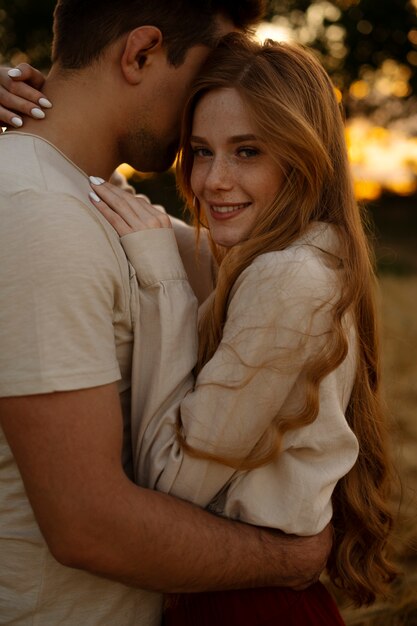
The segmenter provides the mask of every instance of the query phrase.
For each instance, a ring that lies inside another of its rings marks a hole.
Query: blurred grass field
[[[396,466],[400,476],[401,490],[396,495],[396,502],[399,506],[396,537],[396,555],[399,568],[403,572],[393,589],[393,598],[388,602],[380,603],[371,608],[358,610],[346,609],[342,612],[348,626],[417,626],[417,314],[417,273],[408,275],[382,274],[380,278],[380,295],[382,326],[384,384],[392,434],[392,443]]]

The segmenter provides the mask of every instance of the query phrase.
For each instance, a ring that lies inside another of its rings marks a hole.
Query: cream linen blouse
[[[184,453],[177,441],[174,428],[179,411],[185,437],[189,445],[224,456],[242,457],[250,452],[261,438],[272,433],[271,424],[276,416],[292,416],[303,404],[306,392],[304,373],[306,362],[317,355],[325,344],[331,324],[330,307],[338,295],[338,270],[342,262],[338,237],[332,226],[315,222],[306,235],[284,250],[261,255],[240,275],[232,290],[222,340],[216,352],[195,380],[191,372],[197,358],[197,304],[186,277],[171,228],[150,230],[125,235],[121,240],[139,281],[140,316],[136,323],[132,386],[132,423],[136,479],[138,484],[178,496],[220,514],[253,524],[277,528],[287,533],[310,536],[322,530],[332,517],[331,496],[337,481],[353,467],[358,453],[357,439],[346,422],[345,415],[355,376],[355,334],[352,322],[347,317],[345,324],[349,342],[348,354],[343,363],[322,381],[319,392],[320,410],[313,424],[285,433],[280,453],[273,462],[249,471],[238,471],[224,464],[192,457]]]

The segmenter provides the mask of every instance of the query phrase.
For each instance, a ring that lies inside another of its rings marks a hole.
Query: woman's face
[[[197,104],[193,121],[191,142],[194,158],[191,176],[191,187],[206,217],[213,240],[219,245],[230,247],[235,245],[248,237],[262,212],[272,203],[282,185],[283,177],[282,168],[272,156],[267,145],[261,138],[250,117],[249,111],[239,93],[233,88],[225,88],[208,92]]]

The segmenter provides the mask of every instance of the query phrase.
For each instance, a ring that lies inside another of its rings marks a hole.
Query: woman
[[[221,514],[296,534],[315,534],[332,518],[336,538],[328,569],[330,578],[358,605],[371,603],[393,578],[395,571],[383,552],[393,524],[387,500],[390,476],[379,390],[379,364],[372,265],[350,179],[342,118],[331,82],[317,61],[302,48],[271,43],[261,46],[234,35],[215,52],[195,84],[185,112],[178,169],[179,185],[198,229],[208,227],[219,269],[215,292],[203,308],[199,323],[199,343],[194,382],[178,375],[171,388],[180,387],[182,393],[163,399],[151,379],[142,381],[138,396],[144,397],[145,390],[158,400],[142,406],[137,457],[138,476],[150,486],[190,499]],[[258,590],[183,597],[167,611],[168,624],[241,623],[332,624],[342,623],[325,589],[318,583],[306,591]],[[143,249],[146,228],[169,229],[168,219],[151,206],[101,184],[92,186],[102,201],[92,200],[117,230],[142,283],[143,311],[157,315],[157,303],[170,284],[157,269],[151,281],[148,274],[158,237],[168,263],[174,264],[177,253],[156,229],[151,250]],[[175,307],[167,320],[161,312],[155,327],[172,330]],[[156,378],[173,374],[160,363]]]
[[[199,312],[198,345],[195,340],[196,304],[186,284],[168,217],[150,204],[94,178],[91,200],[118,232],[141,285],[141,323],[152,329],[135,354],[133,416],[136,421],[136,468],[138,483],[191,500],[220,514],[295,534],[315,534],[332,519],[336,537],[328,569],[331,580],[358,605],[372,603],[377,594],[385,593],[396,572],[384,552],[393,525],[388,500],[391,477],[379,391],[379,363],[372,264],[351,185],[342,118],[330,80],[313,56],[300,47],[270,43],[261,46],[234,34],[217,49],[195,83],[185,111],[178,168],[179,185],[198,229],[208,227],[219,270],[215,291]],[[166,624],[344,624],[333,601],[321,582],[305,590],[263,589],[180,596],[168,605]],[[182,333],[191,371],[177,371],[169,346],[171,336]],[[161,377],[172,385],[169,397],[161,398],[157,384]],[[149,360],[156,361],[155,354],[162,354],[149,374]],[[167,304],[180,293],[180,301]]]

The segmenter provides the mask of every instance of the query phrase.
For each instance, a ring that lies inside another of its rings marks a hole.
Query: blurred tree
[[[267,19],[292,32],[296,39],[315,48],[320,54],[323,62],[337,86],[344,90],[357,81],[365,78],[369,81],[371,75],[381,69],[385,61],[390,60],[402,67],[406,85],[396,82],[397,96],[405,97],[417,88],[417,0],[296,0],[268,0]],[[0,63],[15,63],[25,60],[45,69],[49,63],[52,16],[55,0],[0,0]],[[357,85],[356,92],[361,91]]]
[[[410,82],[415,89],[417,85],[417,26],[416,5],[402,0],[363,0],[359,2],[354,2],[347,0],[339,0],[339,5],[346,5],[341,17],[341,22],[346,30],[346,42],[349,52],[345,60],[344,69],[346,80],[349,82],[358,77],[358,68],[369,67],[376,69],[382,66],[385,60],[391,59],[409,68],[410,74]]]
[[[41,69],[48,69],[50,62],[50,48],[53,10],[55,5],[55,0],[0,0],[0,63],[15,65],[26,60]]]
[[[406,69],[408,90],[403,87],[402,96],[410,95],[411,91],[417,87],[417,0],[346,0],[316,0],[312,2],[305,0],[270,0],[268,15],[271,20],[294,33],[296,39],[314,48],[320,53],[322,61],[338,86],[342,89],[347,89],[349,85],[363,77],[364,73],[380,69],[386,60],[391,60]]]

